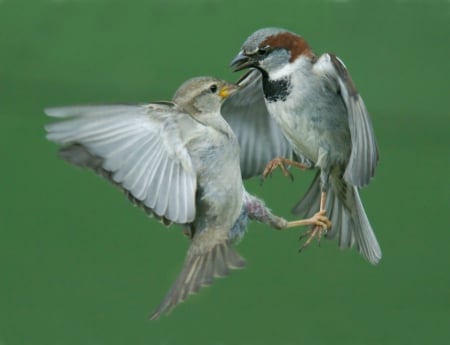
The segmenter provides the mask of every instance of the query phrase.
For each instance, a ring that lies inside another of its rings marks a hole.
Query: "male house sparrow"
[[[260,221],[279,229],[309,224],[330,227],[330,221],[321,213],[308,220],[289,222],[272,214],[259,199],[247,193],[243,186],[239,164],[239,148],[237,140],[231,129],[220,114],[220,107],[223,100],[236,90],[238,86],[210,77],[199,77],[188,80],[176,92],[171,102],[157,102],[141,105],[79,106],[46,109],[47,115],[64,120],[46,126],[48,139],[63,146],[59,154],[72,164],[92,169],[125,191],[131,201],[167,224],[174,223],[181,224],[190,237],[191,242],[184,265],[180,274],[164,299],[150,317],[155,320],[204,286],[210,285],[215,277],[226,276],[230,270],[243,267],[246,261],[232,248],[232,243],[244,235],[249,218]]]
[[[326,236],[331,239],[337,234],[340,247],[351,247],[354,243],[363,256],[373,264],[378,263],[382,256],[380,248],[365,212],[359,196],[359,188],[367,185],[374,174],[379,155],[375,138],[368,112],[343,62],[336,56],[328,53],[317,56],[302,37],[281,28],[264,28],[253,33],[244,43],[239,53],[231,63],[235,71],[254,67],[240,82],[244,89],[225,102],[222,113],[235,131],[243,151],[247,151],[245,147],[258,147],[258,151],[278,152],[272,158],[279,156],[267,166],[266,174],[279,165],[287,164],[305,168],[317,167],[319,171],[306,194],[293,210],[295,214],[311,215],[319,210],[326,210],[334,226]],[[310,236],[302,248],[308,245],[315,236],[321,237],[324,228],[315,227],[309,231]],[[267,138],[261,138],[253,128],[256,124],[262,128],[269,129]]]

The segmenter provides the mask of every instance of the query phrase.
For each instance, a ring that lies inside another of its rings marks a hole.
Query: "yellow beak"
[[[224,99],[226,98],[235,91],[237,90],[238,86],[233,84],[228,84],[224,86],[223,86],[220,90],[218,94],[222,99]]]

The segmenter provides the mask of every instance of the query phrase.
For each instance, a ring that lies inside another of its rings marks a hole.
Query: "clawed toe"
[[[313,227],[302,234],[299,238],[300,241],[307,236],[309,236],[299,249],[299,253],[304,249],[310,245],[314,238],[318,238],[317,239],[319,247],[322,236],[328,232],[332,228],[332,224],[326,215],[326,211],[324,207],[326,199],[326,193],[322,192],[321,198],[320,209],[314,216],[309,219],[311,225],[313,223]]]
[[[323,211],[321,211],[312,217],[312,221],[316,224],[316,226],[320,227],[324,230],[327,231],[331,229],[332,228],[332,224],[328,217],[324,214],[327,212]]]
[[[317,238],[318,243],[320,247],[321,238],[325,234],[331,229],[332,225],[331,221],[324,215],[325,211],[321,211],[312,218],[312,219],[315,224],[312,228],[306,231],[298,237],[300,241],[307,237],[306,241],[303,244],[299,249],[299,253],[304,249],[310,245],[314,238]]]
[[[271,175],[276,168],[279,167],[284,175],[284,176],[288,177],[293,181],[294,177],[292,173],[288,170],[286,166],[293,166],[298,168],[302,170],[305,170],[310,168],[311,167],[307,165],[293,160],[281,157],[277,157],[277,158],[272,159],[266,166],[263,172],[262,177],[262,182],[267,176]]]
[[[284,161],[280,158],[275,158],[268,163],[263,172],[262,177],[262,181],[264,181],[269,175],[272,176],[274,170],[279,167],[281,170],[284,176],[288,177],[292,180],[293,180],[293,176],[286,167]]]

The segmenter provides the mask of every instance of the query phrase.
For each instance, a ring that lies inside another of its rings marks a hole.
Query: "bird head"
[[[280,28],[263,28],[255,32],[247,38],[237,56],[232,60],[231,65],[235,72],[247,68],[253,67],[258,69],[264,73],[271,74],[292,63],[302,56],[313,57],[314,54],[305,40],[300,36],[296,34]]]
[[[218,112],[223,101],[238,88],[238,86],[216,78],[210,77],[197,77],[188,80],[179,87],[173,98],[174,103],[192,114],[198,114]]]

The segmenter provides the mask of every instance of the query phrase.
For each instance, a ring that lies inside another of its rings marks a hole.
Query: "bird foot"
[[[320,247],[321,238],[325,234],[330,230],[332,226],[331,222],[325,214],[325,209],[317,213],[312,217],[310,218],[314,225],[312,228],[300,235],[299,239],[300,241],[304,238],[307,237],[306,241],[303,244],[299,249],[299,253],[304,249],[310,245],[314,238],[317,238],[318,243]]]
[[[292,173],[290,173],[286,167],[286,165],[293,166],[298,168],[302,170],[304,170],[308,169],[308,166],[304,164],[285,158],[281,157],[277,157],[268,162],[268,163],[265,168],[262,175],[262,181],[264,181],[266,177],[270,175],[271,176],[274,170],[278,167],[279,167],[284,175],[284,176],[289,177],[293,181],[293,177]]]
[[[318,212],[315,215],[308,219],[292,221],[287,223],[286,228],[298,227],[299,226],[312,225],[315,227],[319,227],[326,230],[331,229],[332,225],[331,221],[330,221],[326,215],[326,212],[327,211],[323,210]],[[303,233],[302,238],[304,235]]]

